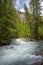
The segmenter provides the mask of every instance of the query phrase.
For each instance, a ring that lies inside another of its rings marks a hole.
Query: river
[[[39,54],[42,50],[43,53],[43,41],[38,42],[28,41],[27,41],[23,39],[13,39],[11,43],[11,45],[4,46],[0,47],[0,65],[31,65],[38,62],[43,62],[43,56]]]

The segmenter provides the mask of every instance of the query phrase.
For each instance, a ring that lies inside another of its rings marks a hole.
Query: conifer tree
[[[15,19],[16,14],[15,16],[16,13],[14,12],[15,10],[12,5],[12,0],[3,0],[5,1],[0,0],[0,44],[9,44],[11,40],[12,34],[11,33],[13,28],[14,30],[14,34],[15,34],[16,26],[15,28],[15,23],[16,17]],[[13,36],[15,37],[15,35]]]
[[[31,38],[31,16],[29,12],[29,10],[26,5],[27,4],[24,4],[25,14],[25,24],[27,25],[25,25],[27,29],[25,31],[26,33],[25,35],[28,39],[28,37]]]
[[[41,14],[40,10],[41,11],[40,0],[30,0],[30,9],[32,13],[33,17],[34,28],[33,29],[33,34],[35,39],[38,39],[38,24],[39,20],[38,20],[40,16],[40,12]]]

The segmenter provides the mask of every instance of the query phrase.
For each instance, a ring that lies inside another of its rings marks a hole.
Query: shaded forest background
[[[35,40],[33,39],[38,40],[43,40],[43,16],[41,16],[40,12],[41,14],[41,11],[40,0],[37,0],[33,1],[35,0],[30,0],[30,8],[31,14],[29,11],[29,7],[28,9],[25,3],[24,5],[25,13],[23,13],[23,14],[25,18],[22,20],[19,15],[20,13],[20,12],[16,10],[14,6],[12,4],[12,0],[6,0],[2,1],[0,0],[0,45],[5,45],[10,44],[10,43],[13,38],[25,38],[29,40]]]

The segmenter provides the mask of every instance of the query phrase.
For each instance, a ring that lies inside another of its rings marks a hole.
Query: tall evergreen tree
[[[41,11],[40,13],[41,8],[40,4],[40,0],[30,0],[30,8],[33,15],[33,17],[34,29],[33,28],[34,38],[37,39],[38,37],[38,23],[39,21],[38,20],[40,16]]]
[[[25,32],[28,33],[24,36],[31,38],[31,16],[29,12],[29,10],[26,5],[27,4],[24,4],[25,14],[25,22],[27,30],[26,28]]]
[[[0,19],[0,44],[9,44],[11,40],[12,35],[11,34],[12,29],[14,29],[14,34],[15,32],[15,28],[16,30],[15,23],[15,14],[17,13],[14,12],[15,10],[12,5],[12,0],[3,0],[5,1],[1,0],[0,3],[0,16],[1,14]],[[15,38],[15,35],[14,36]]]

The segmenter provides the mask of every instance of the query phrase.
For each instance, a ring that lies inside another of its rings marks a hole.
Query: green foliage
[[[30,0],[30,8],[33,15],[32,18],[33,16],[33,25],[34,23],[33,27],[34,25],[33,29],[33,33],[34,37],[32,38],[37,39],[38,39],[38,26],[40,14],[41,8],[40,4],[40,0]]]
[[[39,0],[31,0],[30,3],[30,9],[32,13],[31,15],[29,12],[29,10],[26,5],[24,6],[25,12],[25,19],[26,23],[25,21],[27,27],[26,30],[26,34],[25,34],[27,38],[32,39],[43,39],[43,19],[40,15],[40,9],[41,11],[40,2]],[[27,35],[27,33],[28,33],[28,34]]]
[[[31,14],[30,14],[28,9],[26,5],[24,5],[25,13],[25,26],[26,26],[25,30],[26,34],[25,32],[25,37],[31,39],[32,31],[31,26],[32,28],[31,24],[32,20],[31,18]]]
[[[39,22],[38,31],[39,35],[38,35],[40,40],[41,38],[43,41],[43,20],[42,16],[40,20],[39,18]]]
[[[40,9],[41,11],[40,2],[39,0],[30,0],[30,9],[32,13],[30,15],[29,10],[26,5],[24,5],[25,13],[25,20],[23,21],[22,22],[19,16],[19,14],[15,9],[12,4],[12,0],[5,0],[5,2],[1,2],[0,0],[0,45],[5,45],[3,44],[7,45],[5,44],[10,44],[12,38],[24,38],[29,39],[29,40],[34,38],[35,39],[43,39],[43,19],[40,15]]]
[[[15,23],[16,21],[16,20],[15,16],[16,18],[16,13],[14,12],[16,12],[12,5],[12,0],[6,0],[4,3],[0,2],[0,16],[1,14],[0,19],[0,45],[6,44],[10,44],[11,40],[12,37],[16,37],[16,33],[15,35],[16,31],[17,33]],[[13,30],[14,30],[14,31],[13,32]]]

